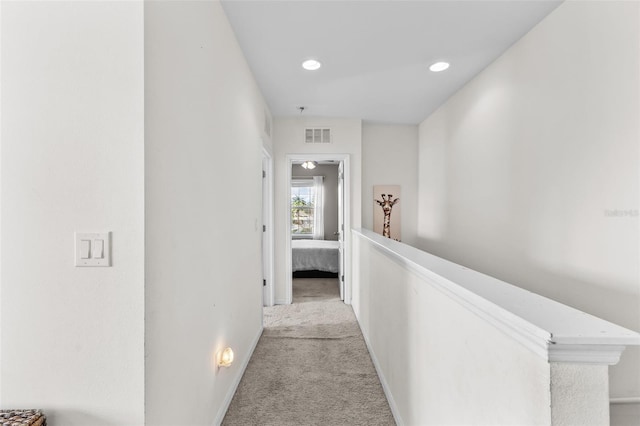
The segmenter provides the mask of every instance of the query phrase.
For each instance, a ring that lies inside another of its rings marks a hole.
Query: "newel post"
[[[625,346],[619,345],[549,344],[551,407],[551,422],[553,426],[574,425],[609,425],[610,421],[609,406],[609,382],[608,371],[609,365],[616,365]]]

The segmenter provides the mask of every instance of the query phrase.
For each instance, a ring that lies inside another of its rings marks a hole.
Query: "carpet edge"
[[[366,347],[373,364],[390,409],[397,426],[404,426],[404,423],[385,377],[382,373],[381,367],[373,351],[368,337],[362,328],[357,314],[356,317],[357,323],[364,340]]]
[[[241,366],[240,371],[226,395],[222,405],[219,410],[214,420],[214,426],[220,426],[226,414],[245,372],[264,330],[263,324],[262,323],[257,334],[254,338],[250,346],[250,349]]]

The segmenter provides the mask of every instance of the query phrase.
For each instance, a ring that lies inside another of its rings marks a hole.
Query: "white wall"
[[[473,311],[468,305],[452,297],[435,278],[429,281],[403,265],[402,261],[362,237],[354,237],[354,278],[353,307],[389,400],[399,425],[551,425],[550,366],[546,359],[535,353]]]
[[[636,331],[640,330],[639,209],[639,127],[639,2],[565,2],[549,16],[420,125],[418,246],[432,253],[528,289]],[[627,348],[619,365],[611,368],[611,397],[640,397],[640,351]],[[635,210],[634,216],[614,217],[608,211]]]
[[[351,226],[356,228],[361,226],[361,158],[362,122],[358,119],[305,117],[301,118],[290,118],[276,117],[274,120],[273,141],[275,172],[275,297],[276,303],[286,303],[286,274],[292,274],[285,268],[285,260],[286,228],[289,224],[288,202],[289,192],[289,184],[286,177],[288,164],[286,158],[286,154],[349,154],[351,170],[351,198],[350,202],[351,214]],[[305,144],[304,131],[305,127],[330,127],[332,132],[332,142],[328,144]]]
[[[185,1],[153,1],[145,4],[145,98],[146,304],[146,368],[145,395],[147,424],[213,424],[221,418],[262,328],[261,224],[262,152],[265,105],[219,2]],[[216,371],[213,355],[225,346],[234,348],[236,360],[232,367]]]
[[[2,168],[2,143],[3,139],[2,122],[2,85],[2,68],[2,37],[3,33],[1,29],[3,7],[1,2],[0,5],[0,406],[2,406],[2,378],[1,380],[3,363],[2,358],[2,328],[2,286],[2,228],[2,175],[3,177]]]
[[[362,155],[363,159],[362,174],[362,211],[363,215],[362,222],[364,228],[373,230],[373,209],[380,207],[373,201],[373,186],[378,185],[401,185],[401,224],[402,241],[411,245],[416,245],[418,197],[417,189],[418,173],[418,126],[410,125],[396,125],[369,123],[363,123],[362,136]]]
[[[50,425],[101,425],[144,424],[144,201],[143,117],[144,111],[143,57],[143,2],[61,2],[2,2],[2,38],[1,229],[1,360],[2,408],[44,408]],[[112,231],[112,268],[74,268],[74,231]]]

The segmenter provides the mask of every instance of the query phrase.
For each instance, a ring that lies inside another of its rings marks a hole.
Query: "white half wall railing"
[[[472,424],[477,425],[609,425],[609,399],[608,366],[616,364],[627,345],[640,345],[640,334],[523,289],[401,243],[385,238],[368,230],[353,230],[353,307],[398,425]]]

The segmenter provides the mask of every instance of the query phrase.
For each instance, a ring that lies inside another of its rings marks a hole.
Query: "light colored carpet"
[[[247,368],[222,424],[227,426],[246,425],[395,425],[393,418],[351,307],[339,300],[338,280],[333,279],[294,279],[294,303],[290,305],[279,305],[265,309],[265,329]]]

